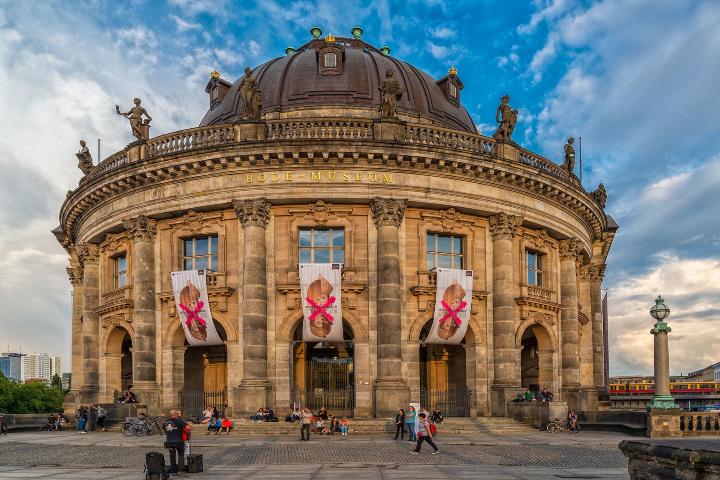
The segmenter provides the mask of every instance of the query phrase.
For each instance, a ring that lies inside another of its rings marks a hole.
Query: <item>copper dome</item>
[[[473,133],[477,130],[469,114],[461,104],[450,97],[443,87],[448,77],[437,80],[410,64],[386,55],[361,40],[337,37],[330,45],[342,50],[340,69],[334,74],[321,74],[319,53],[329,45],[327,41],[319,39],[309,42],[287,56],[276,58],[254,69],[253,74],[262,93],[262,115],[266,118],[277,118],[286,112],[328,108],[378,110],[381,102],[379,86],[390,68],[405,90],[398,104],[398,115],[403,118]],[[241,79],[237,79],[223,97],[203,117],[200,126],[238,122],[242,120],[243,108],[239,88]],[[463,85],[454,77],[461,89]]]

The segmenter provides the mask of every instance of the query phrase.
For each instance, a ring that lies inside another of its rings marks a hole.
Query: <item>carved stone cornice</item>
[[[553,241],[545,229],[537,230],[532,230],[528,229],[523,233],[523,237],[526,243],[533,248],[543,251],[549,248],[553,245]]]
[[[589,264],[582,266],[579,270],[579,275],[582,280],[594,283],[601,283],[604,277],[606,266],[605,264]]]
[[[152,241],[157,233],[157,220],[151,219],[144,215],[140,215],[140,216],[123,220],[123,226],[130,234],[134,241]]]
[[[233,206],[242,225],[245,228],[249,226],[258,226],[266,229],[270,216],[271,204],[264,199],[254,199],[252,200],[233,200]]]
[[[72,266],[65,269],[67,273],[71,284],[75,287],[82,285],[83,275],[83,271],[82,267],[78,266]]]
[[[559,254],[561,258],[572,258],[574,261],[577,257],[581,247],[581,243],[579,239],[575,238],[568,238],[559,242]]]
[[[490,232],[493,240],[506,239],[512,240],[512,239],[516,233],[516,229],[522,224],[522,217],[514,215],[507,214],[503,212],[500,212],[487,218],[490,225]]]
[[[99,249],[96,244],[88,243],[80,243],[76,245],[76,252],[79,260],[83,265],[88,264],[97,264],[99,255]]]
[[[371,201],[370,206],[373,215],[373,219],[377,228],[384,226],[393,226],[399,229],[404,217],[404,213],[407,203],[406,199],[375,198]]]
[[[127,249],[126,243],[127,239],[127,235],[124,233],[117,234],[107,234],[105,240],[99,244],[100,251],[104,253],[112,255],[113,254],[124,251]]]

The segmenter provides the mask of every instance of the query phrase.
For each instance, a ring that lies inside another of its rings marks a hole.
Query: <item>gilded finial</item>
[[[336,41],[336,40],[332,33],[330,33],[325,37],[325,41],[328,43],[335,43]]]
[[[453,66],[451,66],[448,72],[449,75],[452,75],[457,76],[458,72],[458,70]]]
[[[210,74],[211,77],[216,79],[220,77],[220,72],[213,70]]]

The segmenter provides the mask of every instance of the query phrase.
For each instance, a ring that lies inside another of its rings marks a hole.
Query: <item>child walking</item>
[[[431,430],[430,423],[427,419],[427,415],[423,412],[418,415],[419,419],[418,426],[418,430],[416,433],[417,439],[416,448],[410,452],[413,454],[419,454],[423,441],[427,442],[434,450],[432,453],[434,455],[439,453],[439,449],[435,444],[432,439],[433,435]]]

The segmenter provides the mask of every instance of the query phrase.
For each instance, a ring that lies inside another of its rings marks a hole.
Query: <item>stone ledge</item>
[[[629,461],[628,472],[632,480],[663,480],[675,478],[695,479],[699,480],[720,478],[720,450],[716,442],[698,440],[686,441],[645,442],[635,441],[623,441],[619,444],[619,448]]]

